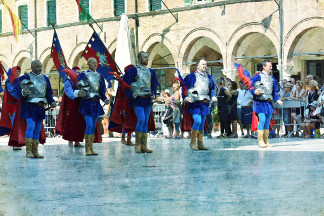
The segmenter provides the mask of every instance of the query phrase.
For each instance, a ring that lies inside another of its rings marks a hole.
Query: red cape
[[[25,134],[27,127],[25,119],[20,118],[20,101],[22,100],[19,100],[17,107],[18,105],[18,107],[14,121],[13,126],[11,131],[8,145],[10,146],[17,147],[21,147],[25,145]],[[43,144],[46,142],[46,137],[43,123],[41,129],[40,133],[40,137],[39,141],[42,145]]]
[[[11,134],[10,133],[12,127],[11,123],[10,114],[12,115],[12,114],[17,112],[18,100],[9,94],[8,90],[5,88],[3,100],[1,116],[0,125],[0,136]],[[12,104],[15,103],[16,103],[16,105]],[[9,100],[10,102],[10,103],[8,102]]]
[[[124,123],[124,129],[127,133],[135,131],[135,129],[137,122],[137,117],[135,111],[133,107],[128,105],[130,102],[128,97],[125,95],[124,91],[120,86],[117,91],[117,94],[115,100],[110,117],[109,122],[109,131],[112,131],[120,133],[122,132],[122,126]],[[156,130],[155,125],[153,109],[151,109],[151,112],[148,124],[148,131],[154,131]],[[125,112],[125,116],[123,116],[123,109]]]
[[[181,124],[181,131],[191,131],[194,121],[192,117],[192,114],[191,114],[187,112],[188,104],[187,102],[184,103],[183,114],[183,118]],[[207,130],[209,127],[207,120],[205,120],[204,126],[204,130]]]
[[[62,135],[65,140],[77,142],[82,142],[84,138],[84,135],[86,127],[85,121],[83,115],[78,112],[80,102],[80,98],[75,98],[74,101],[67,97],[65,93],[63,93],[62,99],[58,116],[55,128],[58,134]],[[99,121],[98,120],[96,126],[94,143],[102,143],[102,138],[101,134]]]

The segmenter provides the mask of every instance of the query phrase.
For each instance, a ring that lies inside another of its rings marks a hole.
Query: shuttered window
[[[47,3],[47,26],[49,26],[53,23],[56,24],[56,0],[48,0]]]
[[[114,15],[117,16],[121,15],[121,14],[125,13],[125,1],[123,0],[114,0]]]
[[[18,8],[18,16],[22,23],[22,30],[27,29],[28,29],[28,6],[26,5],[20,5]]]
[[[90,15],[89,6],[89,0],[80,0],[80,2],[89,13]],[[80,18],[79,16],[79,20],[82,20]]]
[[[185,5],[192,5],[192,0],[185,0]]]
[[[161,5],[161,0],[149,0],[149,7],[150,11],[161,10],[162,6]]]
[[[2,10],[0,10],[0,33],[2,33]]]

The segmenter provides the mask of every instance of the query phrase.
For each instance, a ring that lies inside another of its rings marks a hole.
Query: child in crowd
[[[302,125],[303,130],[305,135],[304,138],[311,138],[311,130],[314,129],[319,129],[320,127],[321,120],[320,116],[316,111],[317,105],[317,101],[313,101],[310,105],[309,103],[309,113],[306,117]]]
[[[180,131],[179,127],[180,125],[180,116],[181,118],[180,107],[181,103],[180,100],[175,100],[173,103],[174,108],[173,109],[173,122],[175,130],[175,139],[180,139],[180,135],[179,137]]]
[[[172,124],[173,116],[173,108],[171,106],[171,101],[169,97],[167,100],[166,98],[166,110],[165,114],[163,118],[163,123],[167,125],[169,134],[169,138],[172,138],[173,132],[173,122]]]

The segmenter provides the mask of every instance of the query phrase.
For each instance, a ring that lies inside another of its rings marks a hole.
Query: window
[[[80,0],[80,4],[84,6],[83,7],[89,12],[90,15],[89,8],[89,0]],[[79,21],[81,21],[80,16],[79,17]]]
[[[18,16],[22,23],[22,30],[27,29],[28,29],[28,6],[26,5],[20,5],[18,8]]]
[[[2,33],[2,10],[0,10],[0,33]]]
[[[185,5],[192,5],[193,0],[185,0]]]
[[[161,0],[149,0],[149,9],[150,11],[161,10],[162,6],[161,5]]]
[[[125,1],[123,0],[114,0],[114,15],[117,16],[121,15],[121,14],[125,13]]]
[[[209,3],[214,1],[212,0],[196,0],[196,4],[203,3]]]
[[[56,24],[56,0],[48,0],[47,3],[47,26],[49,26],[53,23]]]

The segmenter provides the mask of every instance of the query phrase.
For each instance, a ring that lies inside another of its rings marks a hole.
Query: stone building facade
[[[194,62],[201,57],[205,57],[208,62],[209,70],[215,78],[222,76],[228,76],[235,79],[234,61],[239,62],[253,74],[260,69],[260,65],[264,57],[271,58],[274,63],[274,75],[279,79],[279,69],[282,68],[281,77],[286,78],[291,76],[304,80],[306,74],[317,75],[320,81],[324,81],[324,0],[282,0],[282,22],[280,22],[277,0],[164,0],[165,5],[159,0],[81,0],[85,4],[89,4],[88,8],[90,13],[102,29],[102,31],[95,25],[96,30],[112,55],[115,51],[121,13],[126,13],[129,18],[129,27],[134,53],[143,50],[149,53],[149,65],[157,70],[162,89],[171,86],[175,71],[173,67],[179,68],[182,73],[186,74],[195,69]],[[6,69],[16,64],[22,67],[23,72],[29,72],[31,60],[38,58],[43,64],[43,72],[49,75],[54,91],[60,89],[59,78],[50,55],[53,31],[48,22],[50,7],[55,6],[55,19],[57,32],[69,67],[78,66],[86,69],[85,60],[80,57],[93,31],[86,22],[80,22],[78,16],[78,8],[75,0],[20,0],[12,1],[6,0],[7,3],[17,15],[21,5],[27,5],[28,11],[28,28],[32,34],[24,29],[17,44],[13,36],[10,18],[7,10],[0,4],[1,17],[2,23],[0,37],[0,60]],[[280,47],[282,47],[282,65],[279,64]],[[280,23],[282,23],[282,34],[280,34]],[[280,35],[282,35],[282,46],[280,46]],[[170,9],[171,13],[167,10],[166,6]]]

